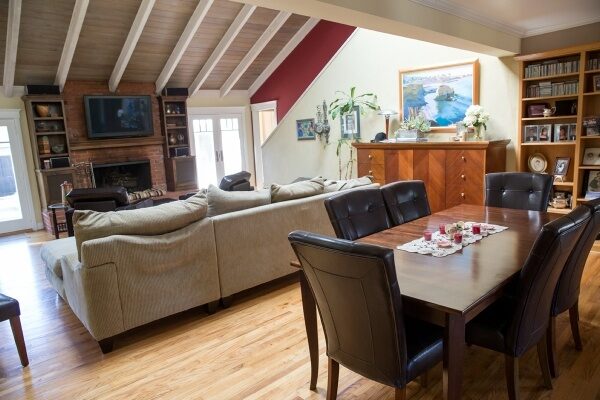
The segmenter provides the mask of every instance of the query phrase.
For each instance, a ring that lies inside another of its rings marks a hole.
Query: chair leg
[[[395,400],[406,400],[406,387],[402,388],[396,388],[395,391]]]
[[[519,361],[517,357],[505,355],[505,370],[507,383],[507,387],[509,400],[518,400],[520,396],[519,395]]]
[[[575,342],[575,346],[577,350],[582,351],[583,347],[582,346],[582,342],[579,329],[579,319],[578,302],[576,302],[569,310],[570,323],[574,341]]]
[[[546,342],[550,371],[552,377],[555,378],[559,376],[558,355],[556,349],[556,317],[551,317],[550,320],[546,335]]]
[[[327,395],[326,400],[336,400],[337,396],[338,383],[339,375],[339,363],[332,359],[333,358],[328,358],[328,382]]]
[[[543,378],[545,387],[550,390],[552,389],[552,382],[549,363],[548,356],[547,338],[545,334],[544,337],[538,342],[537,347],[539,363]]]
[[[420,377],[420,383],[421,387],[426,388],[428,387],[428,371],[425,371]]]
[[[11,328],[20,359],[22,366],[25,367],[29,364],[24,338],[19,315],[14,317],[10,318],[10,322]]]

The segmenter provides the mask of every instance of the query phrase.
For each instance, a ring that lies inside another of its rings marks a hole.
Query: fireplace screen
[[[121,186],[126,188],[128,192],[140,191],[152,188],[150,160],[143,160],[141,161],[132,161],[119,163],[101,164],[93,164],[93,170],[96,187],[102,187]]]

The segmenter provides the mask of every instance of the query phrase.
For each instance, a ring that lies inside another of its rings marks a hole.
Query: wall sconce
[[[389,121],[390,117],[398,114],[399,113],[393,110],[382,110],[378,112],[378,115],[381,115],[385,117],[385,133],[387,139],[388,137],[389,125]]]
[[[325,139],[325,144],[329,144],[329,140],[330,126],[328,122],[327,115],[327,105],[325,99],[321,105],[317,106],[317,116],[315,126],[315,132],[318,136],[320,141],[321,140]]]

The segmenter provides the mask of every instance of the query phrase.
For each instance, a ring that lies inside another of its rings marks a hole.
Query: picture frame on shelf
[[[552,124],[547,124],[543,125],[539,125],[538,128],[538,141],[543,142],[551,142],[552,140]]]
[[[569,124],[554,124],[554,142],[564,142],[569,141]]]
[[[577,136],[577,124],[575,123],[571,123],[573,124],[569,124],[569,136],[568,134],[569,141],[575,141]]]
[[[568,174],[571,158],[569,157],[557,157],[555,161],[554,172],[555,178],[560,176],[561,177],[560,182],[564,182],[564,177]]]
[[[600,116],[591,116],[589,117],[585,117],[583,121],[584,133],[585,136],[600,136]]]
[[[543,117],[543,110],[550,107],[551,106],[547,103],[532,103],[527,106],[527,117],[531,118],[542,117]]]
[[[592,79],[593,81],[593,92],[600,92],[600,75],[594,75]]]
[[[593,166],[600,165],[600,148],[586,148],[584,151],[581,162],[583,166]]]
[[[595,199],[600,197],[600,170],[595,171],[590,171],[586,174],[585,185],[586,191],[585,195],[585,199],[588,200]]]
[[[308,119],[304,119],[296,120],[296,128],[297,140],[315,140],[316,138],[314,127],[315,123],[315,118],[310,118]]]
[[[524,126],[523,138],[523,142],[527,142],[528,143],[533,142],[537,142],[539,141],[538,132],[538,126],[536,125],[528,125]]]

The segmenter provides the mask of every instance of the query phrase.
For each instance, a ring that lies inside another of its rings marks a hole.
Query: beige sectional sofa
[[[330,192],[309,197],[269,204],[192,221],[173,231],[161,234],[144,235],[138,234],[113,234],[81,241],[78,255],[77,241],[67,238],[49,242],[42,247],[42,258],[46,265],[46,274],[53,287],[69,304],[73,311],[105,351],[110,351],[112,336],[155,320],[220,299],[295,272],[289,262],[295,258],[287,240],[289,232],[299,229],[329,235],[334,234],[324,206],[324,199],[331,196]],[[147,208],[142,214],[151,215],[153,208]]]

